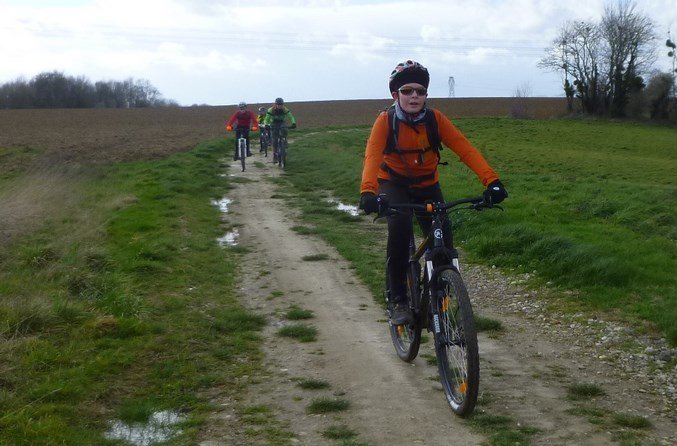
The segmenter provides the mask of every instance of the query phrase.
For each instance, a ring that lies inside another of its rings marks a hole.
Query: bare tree
[[[602,48],[602,36],[598,25],[582,21],[568,22],[561,28],[559,36],[553,43],[546,56],[538,63],[541,68],[562,72],[563,86],[566,96],[572,98],[574,94],[579,98],[583,110],[588,113],[597,113],[601,104],[601,90],[604,83],[601,78],[604,74],[600,71]]]
[[[513,94],[513,98],[510,109],[510,116],[514,118],[523,119],[527,119],[531,117],[531,113],[529,111],[528,102],[532,89],[530,83],[524,83],[516,88]]]
[[[604,59],[607,70],[605,92],[605,105],[614,116],[624,116],[627,103],[631,94],[638,92],[644,87],[642,76],[646,74],[656,60],[656,55],[654,43],[655,36],[654,31],[655,26],[652,20],[635,12],[635,4],[629,0],[619,0],[616,6],[606,5],[600,28],[605,46]]]
[[[538,65],[542,68],[563,73],[563,88],[568,98],[577,97],[580,101],[583,111],[591,114],[609,112],[620,116],[624,115],[630,95],[644,87],[642,75],[649,71],[655,59],[653,23],[650,19],[635,12],[635,4],[629,0],[618,0],[615,6],[606,5],[601,23],[597,24],[582,21],[578,22],[568,22],[561,28],[560,33]]]
[[[129,78],[123,81],[98,81],[94,85],[84,76],[75,77],[67,76],[58,71],[40,73],[28,82],[21,78],[15,81],[0,85],[0,108],[80,108],[103,107],[121,108],[126,107],[151,107],[178,106],[177,102],[163,99],[161,93],[147,80],[136,80]]]

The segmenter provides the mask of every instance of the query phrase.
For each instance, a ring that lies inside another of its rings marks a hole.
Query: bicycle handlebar
[[[406,203],[398,204],[388,203],[387,198],[379,195],[380,205],[379,203],[380,210],[377,218],[389,215],[393,215],[407,209],[433,214],[445,213],[454,208],[464,204],[470,204],[470,206],[463,208],[480,211],[484,209],[497,208],[503,210],[500,206],[487,202],[483,196],[472,197],[459,199],[447,202],[427,202],[423,204],[418,204]]]

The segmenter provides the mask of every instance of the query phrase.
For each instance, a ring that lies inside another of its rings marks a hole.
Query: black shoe
[[[397,325],[407,325],[413,322],[413,315],[407,303],[399,302],[393,303],[393,308],[391,312],[391,317],[390,317],[392,324]]]
[[[238,161],[240,158],[236,156],[235,158],[234,156],[234,161]]]
[[[250,153],[249,151],[246,156],[249,157],[253,156],[252,155],[251,151]]]

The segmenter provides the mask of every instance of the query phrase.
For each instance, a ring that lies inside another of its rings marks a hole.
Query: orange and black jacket
[[[400,151],[385,152],[388,136],[393,130],[389,128],[388,115],[384,110],[377,118],[372,128],[366,147],[360,193],[369,192],[378,194],[378,180],[390,180],[395,181],[407,178],[412,180],[409,185],[416,188],[431,186],[438,182],[439,174],[437,170],[439,159],[437,152],[430,149],[425,123],[421,122],[414,127],[398,120],[398,131],[397,146]],[[428,109],[427,113],[433,112],[436,118],[439,136],[442,143],[458,155],[459,159],[475,172],[484,186],[499,178],[497,174],[489,165],[482,155],[450,120],[436,109]]]

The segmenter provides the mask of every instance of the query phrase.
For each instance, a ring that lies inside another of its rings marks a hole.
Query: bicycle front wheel
[[[439,332],[435,334],[435,346],[440,380],[448,402],[452,409],[457,415],[466,416],[472,413],[477,400],[480,376],[478,346],[471,305],[466,288],[459,273],[450,267],[441,271],[437,276],[435,304],[439,315]]]
[[[390,279],[387,266],[386,264],[386,290],[385,294],[386,300],[386,306],[388,313],[388,322],[391,339],[398,357],[405,362],[411,362],[417,357],[420,347],[422,326],[418,318],[414,318],[413,323],[406,325],[396,325],[391,322],[390,318],[390,314],[392,307],[390,299]],[[408,286],[411,293],[418,286],[418,277],[412,274],[411,267],[407,275]]]
[[[241,165],[242,171],[244,172],[245,170],[246,158],[247,153],[246,146],[246,142],[244,139],[240,139],[239,142],[239,154]]]

